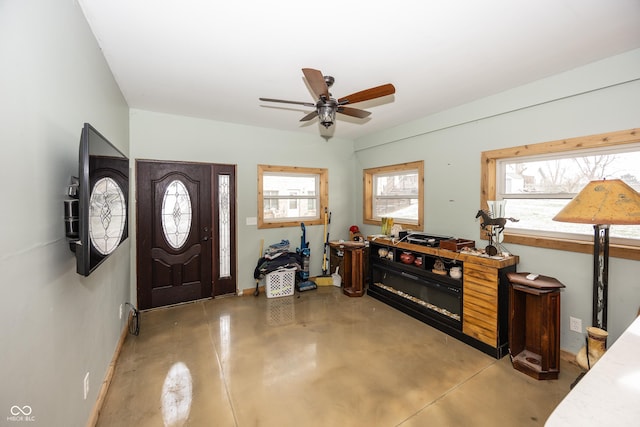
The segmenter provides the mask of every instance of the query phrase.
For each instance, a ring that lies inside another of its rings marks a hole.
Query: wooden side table
[[[554,278],[540,275],[536,280],[526,280],[527,273],[507,273],[507,277],[510,283],[509,328],[509,344],[513,367],[518,370],[538,380],[557,379],[560,368],[560,292],[564,285]]]
[[[362,242],[330,242],[329,244],[332,250],[332,264],[333,272],[335,272],[335,267],[340,265],[339,273],[342,278],[343,293],[348,296],[353,297],[360,297],[364,295],[365,269],[365,244]],[[339,263],[335,264],[333,262],[335,258],[341,259]]]

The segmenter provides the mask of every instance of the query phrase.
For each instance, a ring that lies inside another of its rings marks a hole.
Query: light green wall
[[[131,221],[130,240],[87,279],[75,274],[75,262],[64,237],[62,205],[69,176],[77,173],[78,143],[82,123],[88,121],[132,158],[237,164],[239,289],[254,287],[252,275],[262,238],[267,245],[284,238],[299,246],[300,229],[262,230],[246,225],[246,218],[256,216],[257,163],[329,168],[332,239],[346,238],[348,226],[361,223],[361,168],[424,159],[426,167],[426,230],[478,239],[478,228],[472,216],[479,204],[479,153],[483,150],[638,127],[640,88],[637,81],[610,87],[614,84],[639,78],[640,50],[485,99],[354,142],[337,138],[327,141],[318,137],[128,109],[77,3],[62,0],[0,1],[0,114],[4,166],[0,170],[4,200],[0,215],[3,236],[0,240],[0,300],[4,301],[0,316],[0,414],[6,418],[12,405],[31,405],[36,421],[29,425],[56,426],[83,425],[89,415],[124,324],[117,316],[120,304],[135,297],[135,221]],[[512,245],[508,248],[522,257],[521,270],[536,271],[560,278],[567,286],[562,303],[562,348],[575,352],[582,344],[584,336],[568,331],[568,315],[580,317],[586,325],[590,316],[591,256]],[[614,340],[635,315],[640,299],[639,262],[611,259],[610,328]],[[321,225],[307,230],[312,250],[312,275],[320,272],[323,238]],[[91,387],[87,401],[82,399],[82,379],[90,371]],[[363,227],[365,232],[378,232],[375,227]]]
[[[29,1],[9,0],[0,2],[0,140],[2,144],[2,166],[0,170],[2,189],[0,256],[0,300],[3,306],[0,315],[0,425],[10,425],[10,407],[30,405],[35,421],[15,424],[38,426],[80,426],[85,424],[93,406],[123,326],[118,316],[119,305],[129,296],[129,241],[91,276],[85,279],[75,273],[75,258],[64,238],[63,201],[70,176],[78,174],[78,145],[83,122],[90,122],[125,153],[129,151],[128,108],[77,3],[72,1],[33,0]],[[83,379],[86,372],[90,372],[90,391],[87,400],[83,400]]]
[[[640,49],[493,96],[356,141],[356,164],[353,181],[361,180],[361,169],[384,165],[419,160],[425,161],[425,231],[471,239],[480,244],[478,223],[473,218],[480,207],[480,156],[482,151],[640,127]],[[557,278],[567,286],[562,296],[561,348],[574,353],[584,345],[584,335],[569,331],[569,316],[582,318],[584,328],[591,324],[592,256],[567,252],[507,244],[507,249],[520,256],[519,271],[531,271]],[[640,305],[640,262],[612,258],[610,265],[609,307],[608,324],[611,344],[634,319]],[[358,186],[354,199],[362,199],[362,189]],[[363,227],[369,233],[379,232],[375,227]],[[362,218],[362,208],[358,204],[356,216]]]
[[[318,135],[307,135],[177,116],[132,109],[130,118],[131,126],[131,158],[230,164],[237,165],[237,190],[238,286],[239,290],[255,288],[253,273],[260,254],[261,239],[264,239],[264,247],[288,238],[292,251],[301,244],[301,228],[258,229],[256,225],[247,225],[247,218],[257,217],[257,164],[328,168],[329,172],[329,207],[333,215],[330,227],[330,240],[348,239],[348,229],[352,224],[356,204],[352,196],[355,191],[352,172],[354,163],[353,141],[336,138],[326,141]],[[323,252],[323,225],[306,227],[306,236],[311,248],[311,275],[320,275]],[[135,283],[135,257],[132,257],[132,283]]]

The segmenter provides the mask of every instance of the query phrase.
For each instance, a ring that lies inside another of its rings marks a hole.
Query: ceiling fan
[[[347,104],[352,104],[390,95],[395,93],[395,87],[391,84],[387,84],[363,90],[341,98],[334,99],[329,91],[335,80],[333,76],[323,76],[321,71],[309,68],[303,68],[302,71],[310,87],[317,99],[316,103],[292,101],[268,98],[258,98],[262,101],[286,103],[315,107],[315,110],[303,117],[300,121],[308,121],[318,116],[321,124],[328,129],[334,122],[336,112],[350,116],[360,118],[364,118],[372,114],[367,111],[355,108],[344,106]]]

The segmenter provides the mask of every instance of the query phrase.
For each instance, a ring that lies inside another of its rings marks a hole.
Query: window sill
[[[510,243],[536,247],[559,250],[591,254],[593,253],[593,242],[588,242],[577,240],[555,238],[543,237],[538,237],[527,235],[504,232],[504,243]],[[609,253],[610,257],[634,260],[640,260],[640,247],[615,244],[610,244]]]
[[[403,230],[415,230],[419,231],[423,228],[422,224],[413,224],[394,221],[394,225],[399,225],[401,226]],[[363,223],[366,224],[373,225],[382,226],[382,221],[374,219],[363,219]]]
[[[268,222],[264,222],[259,220],[257,226],[258,229],[277,228],[300,227],[302,222],[306,226],[318,225],[322,225],[324,223],[322,218],[320,219],[313,219],[290,221]]]

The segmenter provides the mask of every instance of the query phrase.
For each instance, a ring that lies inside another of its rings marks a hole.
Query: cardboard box
[[[448,240],[443,240],[439,242],[439,248],[454,251],[456,252],[459,251],[464,247],[475,248],[475,241],[471,240],[463,239],[450,239]]]

